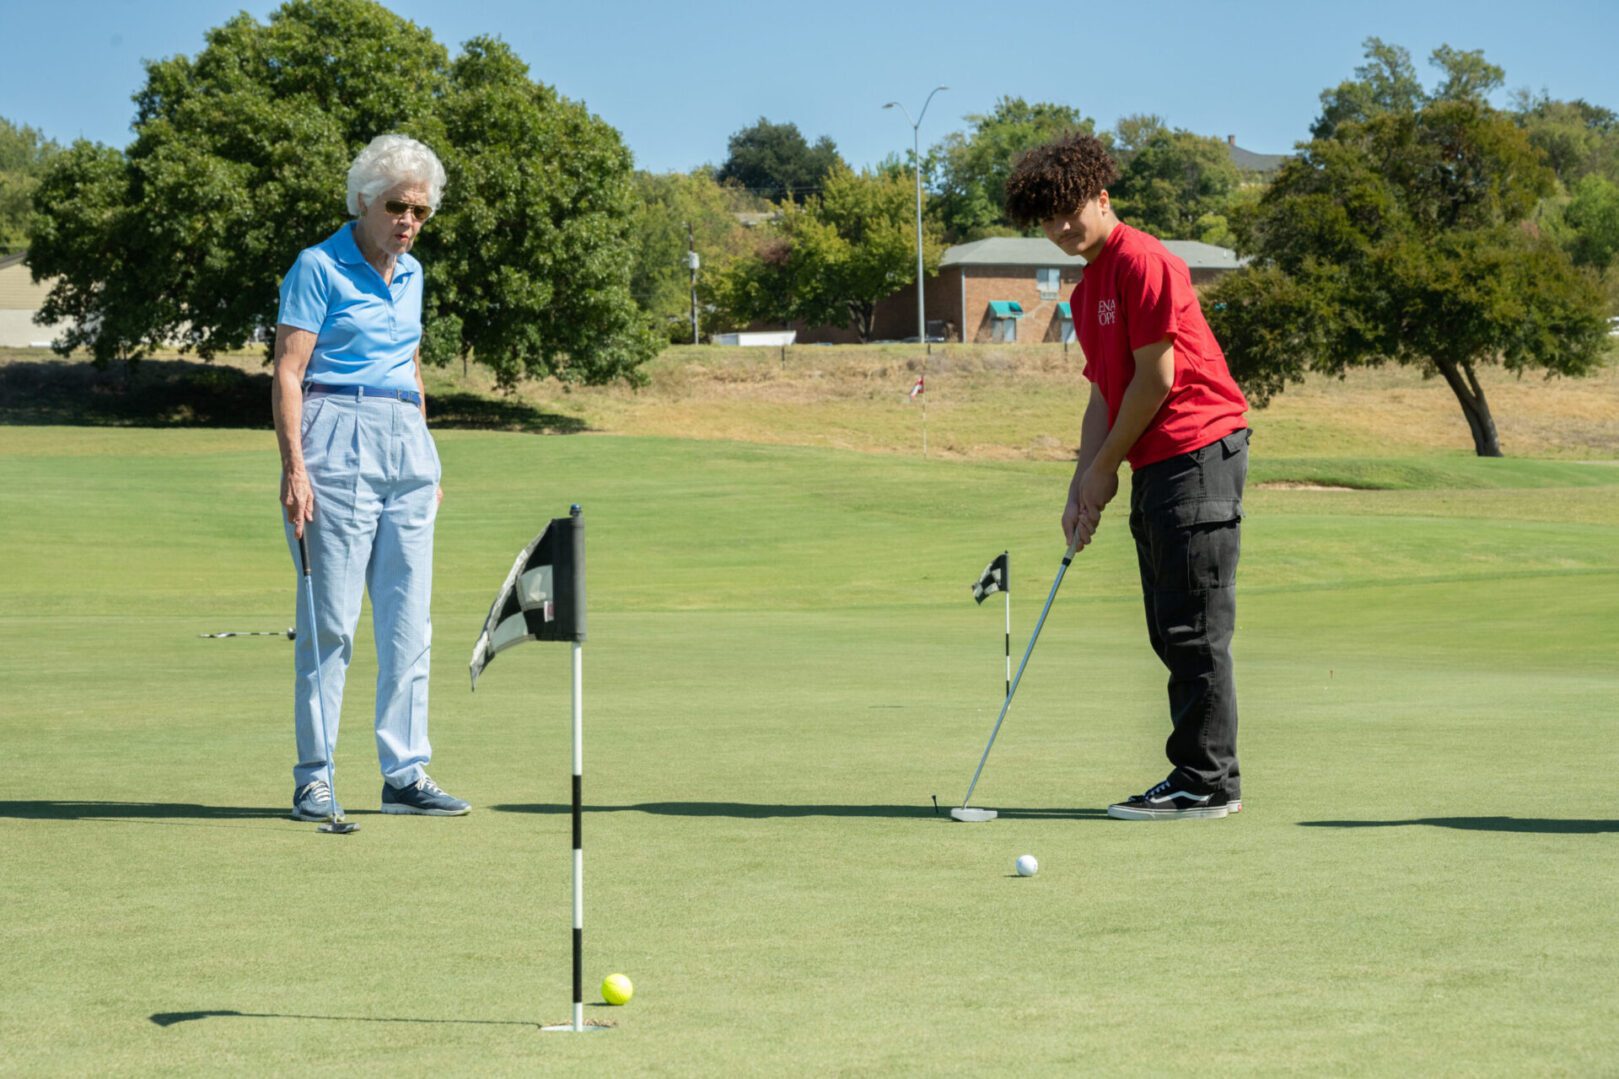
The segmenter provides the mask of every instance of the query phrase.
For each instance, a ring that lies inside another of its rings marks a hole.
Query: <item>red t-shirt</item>
[[[1121,223],[1114,228],[1095,260],[1087,265],[1070,301],[1073,319],[1086,362],[1083,375],[1099,389],[1107,405],[1109,428],[1115,422],[1126,390],[1136,371],[1133,353],[1137,349],[1168,339],[1173,342],[1174,380],[1168,397],[1126,456],[1134,469],[1196,450],[1245,426],[1246,399],[1232,378],[1223,353],[1203,315],[1186,264],[1151,235]]]

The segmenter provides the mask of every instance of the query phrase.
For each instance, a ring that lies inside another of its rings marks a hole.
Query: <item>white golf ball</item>
[[[1027,877],[1035,875],[1039,868],[1038,860],[1032,855],[1026,854],[1017,858],[1015,865],[1016,871],[1019,876]]]

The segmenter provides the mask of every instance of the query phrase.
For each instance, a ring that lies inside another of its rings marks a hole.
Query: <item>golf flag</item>
[[[914,399],[923,393],[925,388],[924,383],[924,377],[919,376],[916,382],[909,393],[909,398]]]
[[[984,600],[996,592],[1004,592],[1009,594],[1009,553],[1003,551],[986,567],[981,576],[971,587],[975,601],[981,605]]]
[[[576,506],[571,517],[553,519],[516,559],[492,607],[474,649],[469,667],[474,690],[481,671],[503,650],[525,641],[585,641],[586,635],[584,524]]]

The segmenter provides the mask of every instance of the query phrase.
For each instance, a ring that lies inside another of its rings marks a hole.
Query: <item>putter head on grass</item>
[[[956,820],[966,822],[984,822],[996,819],[997,811],[987,809],[964,807],[957,807],[950,810],[950,816]]]

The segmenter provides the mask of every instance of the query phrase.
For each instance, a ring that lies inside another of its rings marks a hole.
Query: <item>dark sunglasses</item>
[[[413,215],[418,222],[425,222],[432,213],[432,208],[425,205],[414,204],[399,200],[386,200],[383,205],[388,214],[399,216],[408,212]]]

